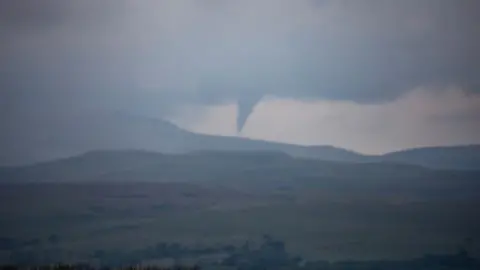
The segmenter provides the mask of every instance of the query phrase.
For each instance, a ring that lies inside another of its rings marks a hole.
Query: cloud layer
[[[480,34],[478,12],[480,5],[476,0],[377,1],[373,0],[351,1],[275,1],[271,0],[255,1],[156,1],[152,0],[136,1],[99,1],[21,0],[1,2],[1,25],[8,38],[2,49],[2,56],[9,60],[2,65],[2,69],[20,76],[42,75],[43,80],[69,80],[73,77],[96,84],[114,85],[130,81],[132,88],[155,90],[159,92],[184,92],[190,98],[214,102],[254,93],[288,96],[369,101],[391,98],[417,86],[442,83],[459,84],[473,87],[478,85]],[[72,77],[58,78],[63,73]]]
[[[16,113],[30,113],[40,111],[68,114],[75,111],[98,109],[119,110],[164,117],[184,104],[222,104],[234,102],[248,105],[240,108],[239,129],[255,105],[252,101],[267,95],[298,100],[331,100],[370,104],[381,103],[397,99],[415,88],[441,89],[452,85],[473,93],[480,88],[480,2],[476,0],[358,0],[312,0],[294,1],[286,0],[238,1],[204,0],[197,1],[177,0],[166,1],[146,0],[63,1],[59,0],[18,0],[0,2],[0,31],[2,35],[0,46],[0,99],[8,105],[0,109],[6,119],[13,119]]]
[[[440,91],[434,91],[426,89],[417,89],[394,101],[378,104],[359,104],[349,101],[298,101],[291,99],[265,98],[259,103],[244,129],[241,135],[252,138],[309,145],[331,145],[342,147],[369,154],[378,154],[407,148],[444,145],[480,144],[480,94],[473,95],[455,88],[451,88]],[[234,123],[236,104],[224,104],[226,105],[187,107],[183,108],[172,121],[187,129],[201,133],[233,136],[236,132]]]

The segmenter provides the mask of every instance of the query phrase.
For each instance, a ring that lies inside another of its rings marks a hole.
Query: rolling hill
[[[277,183],[284,181],[299,181],[310,180],[315,181],[323,179],[353,180],[360,184],[367,185],[371,182],[387,183],[391,180],[404,179],[410,183],[419,179],[434,179],[437,185],[443,179],[455,179],[456,177],[472,179],[480,177],[478,171],[442,170],[436,170],[414,165],[405,165],[398,163],[350,163],[299,158],[295,158],[280,152],[264,152],[258,151],[228,152],[203,151],[184,154],[164,154],[144,151],[130,150],[118,150],[116,151],[93,151],[78,156],[24,166],[4,167],[0,170],[0,179],[4,182],[113,182],[188,182],[223,181],[223,179],[236,179],[243,182],[270,181]]]
[[[239,137],[217,136],[198,134],[184,130],[169,122],[163,120],[117,113],[93,113],[89,115],[80,115],[66,119],[59,117],[52,117],[48,122],[40,120],[35,132],[28,132],[22,129],[22,125],[14,126],[0,135],[0,165],[25,165],[78,155],[87,152],[99,150],[140,150],[173,154],[181,154],[200,151],[223,151],[238,152],[253,151],[282,152],[294,157],[358,163],[381,162],[412,164],[435,168],[462,169],[475,169],[480,168],[480,146],[439,147],[414,149],[391,153],[379,156],[368,156],[344,149],[331,146],[304,146],[250,139]]]
[[[125,258],[125,251],[141,249],[161,242],[180,243],[187,247],[195,247],[199,244],[210,246],[243,244],[267,233],[278,237],[293,247],[290,252],[314,258],[349,258],[364,259],[373,256],[384,258],[401,258],[425,253],[431,250],[441,253],[451,250],[467,237],[478,240],[478,199],[480,171],[435,170],[419,166],[387,163],[352,163],[296,158],[280,152],[257,151],[235,152],[200,151],[184,154],[166,154],[133,150],[112,151],[96,151],[72,157],[24,166],[0,168],[0,238],[8,239],[2,244],[21,259],[24,253],[33,250],[42,258],[44,250],[50,250],[55,258],[69,258],[71,253],[85,261],[92,260],[92,250],[122,250],[118,258]],[[61,240],[52,244],[49,240],[52,235]],[[18,257],[7,256],[3,261]],[[42,243],[33,247],[28,243]],[[10,248],[16,243],[19,248]]]
[[[329,146],[318,146],[310,147],[256,140],[238,137],[214,136],[193,133],[182,129],[169,122],[162,120],[124,114],[95,113],[95,114],[70,117],[66,120],[60,117],[50,119],[41,123],[35,132],[26,132],[21,128],[9,130],[0,135],[0,165],[22,165],[68,157],[96,150],[143,150],[166,153],[185,153],[204,150],[213,151],[281,151],[293,156],[342,161],[362,161],[363,155],[343,149]]]
[[[384,161],[394,162],[408,164],[414,164],[434,168],[459,169],[473,169],[480,170],[480,145],[469,145],[467,146],[432,147],[410,149],[386,154],[380,157]]]

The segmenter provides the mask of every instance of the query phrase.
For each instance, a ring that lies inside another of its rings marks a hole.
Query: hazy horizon
[[[0,266],[42,269],[134,269],[151,266],[155,269],[214,269],[237,270],[279,269],[304,270],[480,269],[480,33],[480,0],[0,0]]]
[[[378,1],[317,0],[293,1],[282,0],[244,1],[120,1],[108,0],[102,1],[18,0],[0,2],[0,30],[4,38],[0,44],[0,130],[0,145],[12,145],[18,140],[42,142],[49,138],[38,138],[43,123],[47,123],[53,134],[63,134],[62,123],[50,119],[60,117],[65,122],[72,121],[77,114],[96,111],[119,111],[169,120],[189,130],[210,134],[236,136],[306,145],[332,145],[364,153],[375,154],[421,146],[473,144],[480,144],[480,30],[479,1],[472,0]]]

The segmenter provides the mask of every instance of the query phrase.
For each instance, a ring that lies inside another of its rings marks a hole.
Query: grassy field
[[[59,249],[70,259],[88,259],[94,250],[134,250],[162,242],[175,243],[191,247],[212,247],[226,245],[242,246],[247,240],[255,244],[265,233],[285,241],[288,252],[310,259],[343,260],[348,259],[389,259],[410,258],[428,253],[452,253],[465,244],[476,257],[480,254],[476,240],[480,239],[479,201],[472,197],[444,196],[434,196],[430,193],[442,195],[440,190],[428,192],[419,188],[417,192],[372,188],[337,188],[319,185],[279,185],[274,189],[254,189],[246,181],[244,185],[232,185],[213,183],[192,184],[186,183],[24,184],[5,184],[0,190],[0,235],[1,253],[4,260],[12,250],[37,250]]]

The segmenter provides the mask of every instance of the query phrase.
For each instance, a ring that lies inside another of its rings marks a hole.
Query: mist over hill
[[[480,169],[480,145],[467,145],[465,146],[433,147],[430,147],[411,149],[389,153],[381,156],[381,159],[386,161],[403,163],[408,164],[415,164],[435,168],[464,169]]]
[[[480,187],[480,171],[432,169],[416,165],[382,162],[360,163],[352,163],[293,157],[281,152],[254,151],[234,152],[200,151],[184,154],[166,154],[134,150],[112,150],[108,151],[93,151],[77,156],[24,166],[2,167],[0,171],[0,182],[9,183],[107,183],[178,182],[209,183],[214,182],[244,185],[249,184],[258,186],[269,185],[277,186],[281,184],[294,185],[309,183],[333,185],[362,189],[374,187],[378,188],[387,187],[398,190],[413,189],[420,187],[441,188],[445,183],[449,188],[446,193],[452,193],[455,188],[453,184],[457,183],[460,188],[466,184]],[[462,194],[468,193],[469,189],[465,189]]]
[[[480,155],[479,146],[470,146],[439,148],[427,148],[388,154],[380,156],[369,156],[333,146],[304,146],[243,138],[239,137],[217,136],[193,133],[182,129],[167,121],[122,113],[93,113],[89,115],[82,114],[64,119],[60,116],[52,116],[47,122],[39,118],[37,132],[21,133],[21,125],[13,127],[0,135],[0,165],[22,165],[68,157],[91,151],[102,150],[141,150],[166,153],[187,153],[199,151],[259,151],[282,152],[294,157],[309,158],[332,161],[353,162],[380,162],[384,161],[420,165],[437,168],[471,169],[480,168]],[[20,137],[13,134],[23,134]]]
[[[97,150],[143,150],[167,153],[185,153],[204,150],[213,151],[280,151],[295,156],[319,158],[329,160],[356,161],[361,159],[362,155],[346,150],[328,146],[309,147],[255,140],[237,137],[215,136],[192,133],[182,129],[169,122],[163,120],[125,114],[101,114],[82,115],[71,117],[67,120],[60,117],[52,118],[47,121],[42,121],[42,126],[37,128],[38,132],[30,133],[22,133],[23,137],[13,136],[8,134],[19,134],[19,130],[9,130],[0,136],[0,148],[4,151],[0,152],[0,164],[7,165],[16,165],[32,163],[67,157]]]

